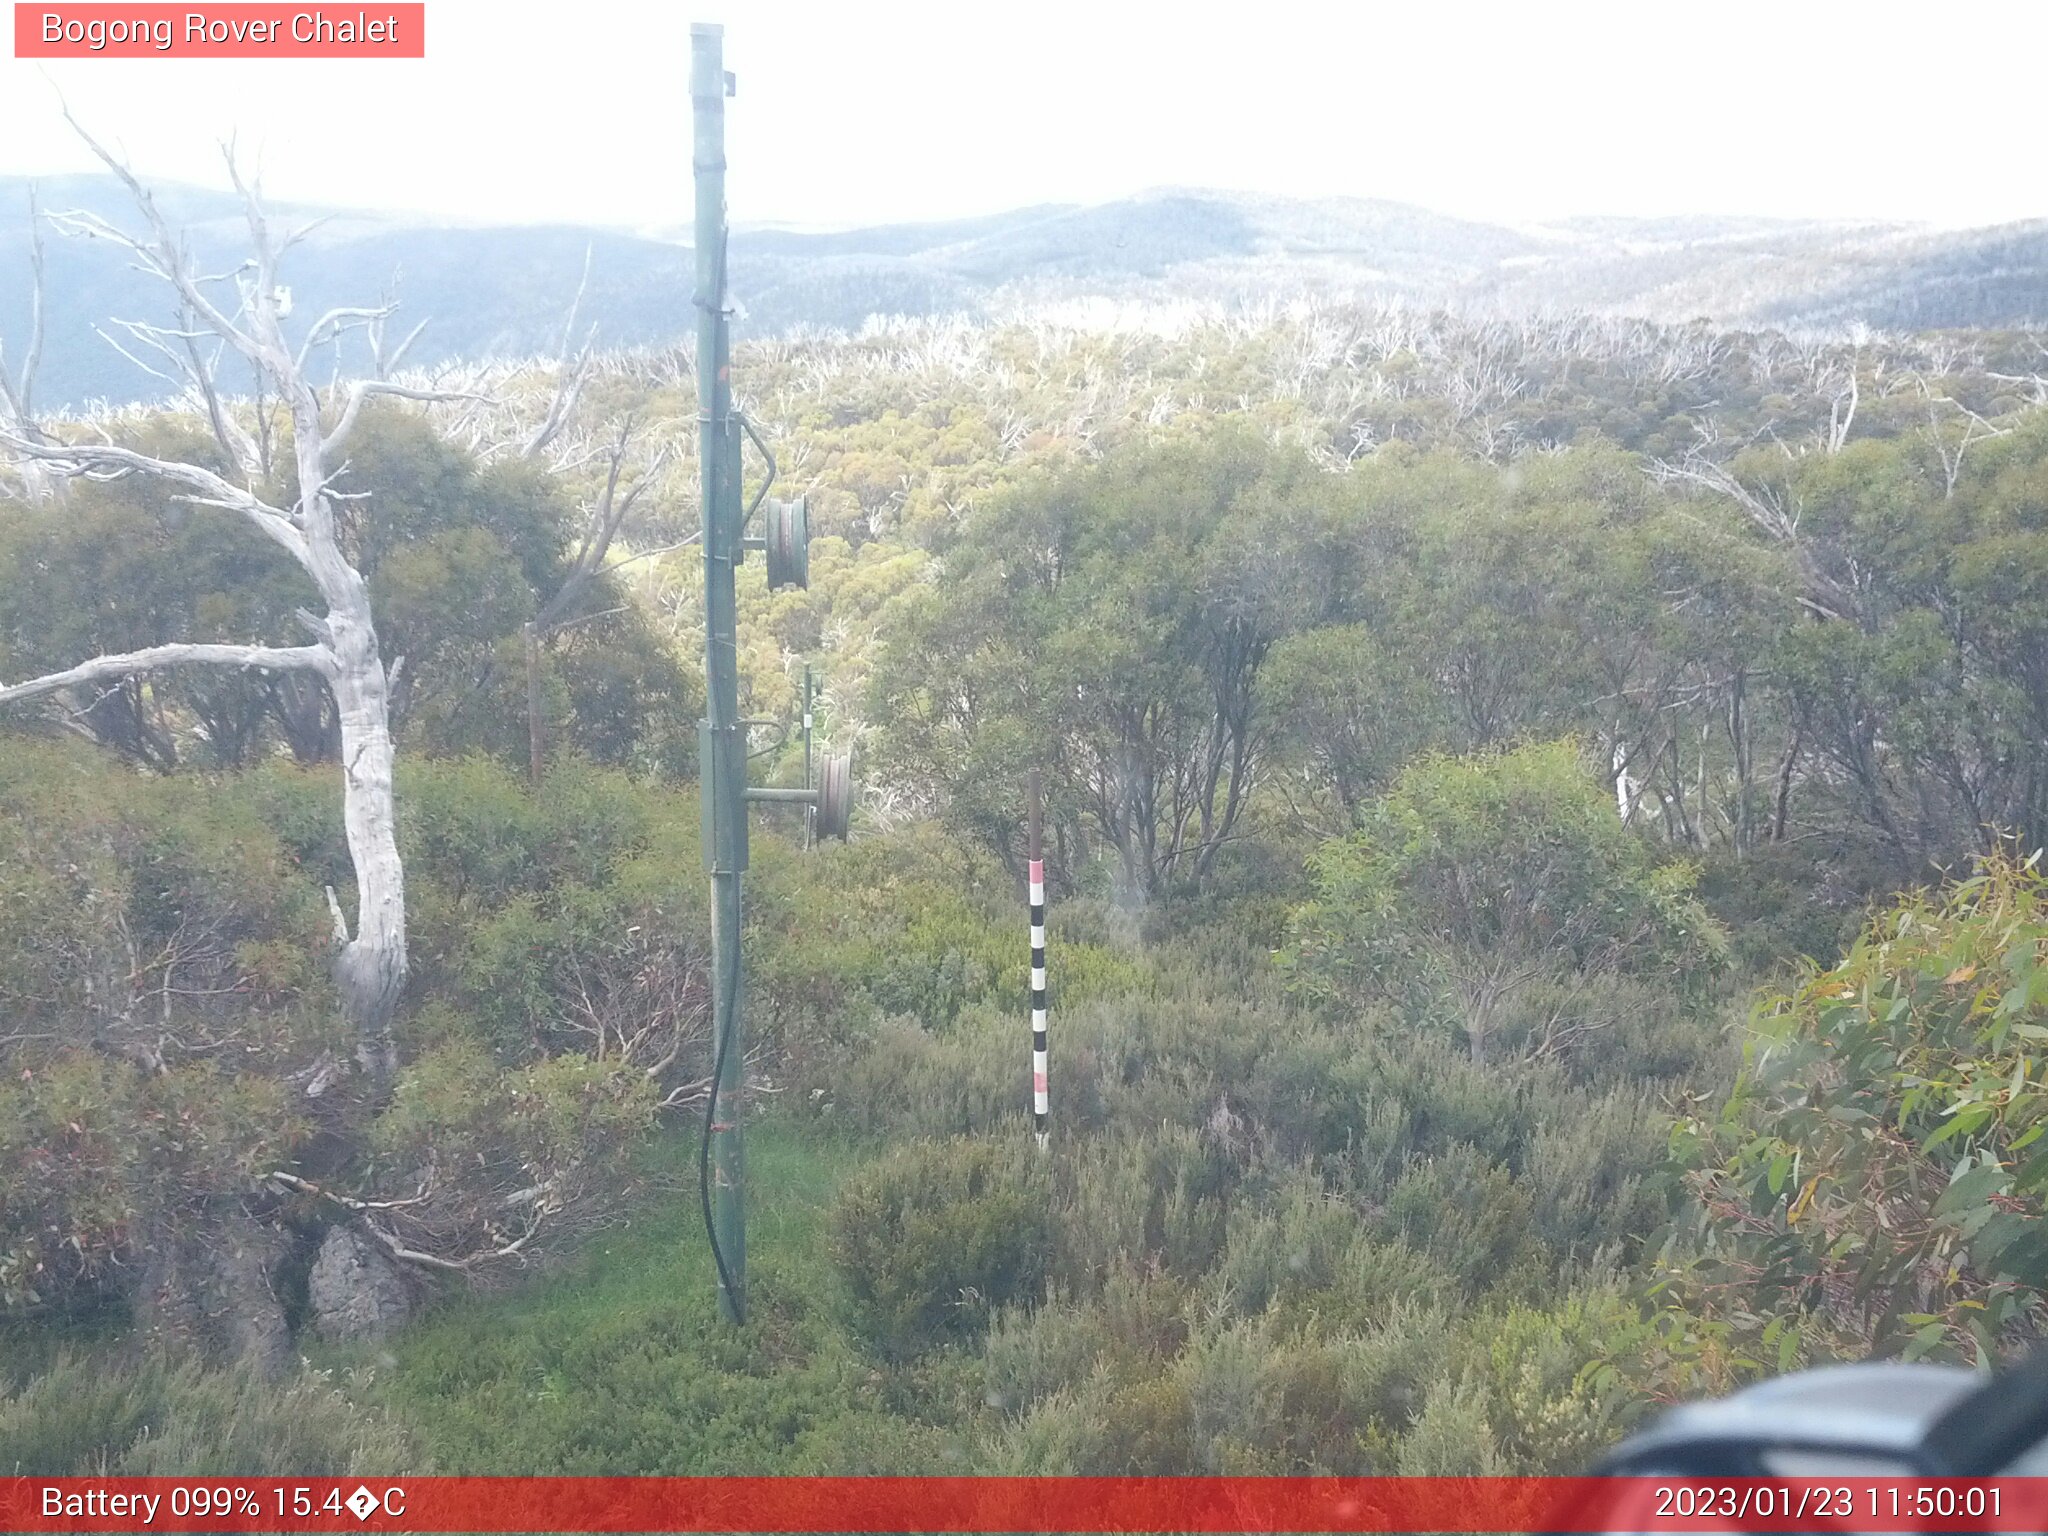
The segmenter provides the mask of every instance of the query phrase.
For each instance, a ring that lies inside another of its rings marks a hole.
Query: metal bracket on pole
[[[735,411],[734,416],[748,440],[752,441],[766,462],[767,470],[765,477],[748,503],[741,519],[741,524],[743,528],[751,519],[777,477],[777,463],[770,447],[756,430],[751,421],[744,413]]]
[[[738,723],[721,727],[699,721],[699,773],[717,789],[701,796],[703,860],[706,872],[713,875],[737,874],[749,867],[748,830],[743,799],[721,792],[728,783],[744,786],[746,779],[746,728]]]
[[[814,787],[747,787],[744,798],[752,803],[802,805],[810,811],[819,838],[832,837],[844,842],[849,836],[852,789],[850,750],[825,756],[819,784]]]

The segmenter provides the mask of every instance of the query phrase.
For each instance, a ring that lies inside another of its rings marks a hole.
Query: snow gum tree
[[[185,501],[240,513],[250,534],[280,546],[312,580],[326,611],[298,614],[311,639],[304,645],[172,643],[93,657],[41,676],[0,684],[0,706],[41,698],[76,699],[95,688],[171,668],[212,667],[310,675],[331,693],[338,717],[346,834],[356,887],[353,926],[339,898],[329,891],[337,983],[356,1038],[355,1057],[376,1086],[387,1086],[396,1066],[390,1025],[407,973],[406,887],[396,839],[390,701],[393,678],[382,654],[364,577],[343,545],[335,484],[362,407],[372,395],[445,398],[383,377],[405,348],[387,354],[380,341],[391,308],[343,308],[319,315],[295,346],[286,339],[289,293],[278,281],[279,259],[305,232],[274,239],[256,189],[243,181],[231,151],[227,163],[244,203],[252,255],[236,273],[214,278],[197,271],[190,250],[128,167],[79,128],[80,135],[129,191],[144,223],[134,235],[90,213],[52,214],[51,221],[68,234],[113,242],[170,292],[181,316],[178,325],[116,322],[139,352],[154,354],[209,421],[235,475],[41,427],[17,409],[0,429],[0,448],[41,475],[58,479],[153,475],[178,486]],[[298,492],[287,506],[263,498],[271,444],[236,420],[218,389],[217,360],[236,358],[257,381],[259,400],[275,401],[288,422]],[[319,349],[353,330],[372,330],[381,374],[321,392],[310,383],[308,363]]]

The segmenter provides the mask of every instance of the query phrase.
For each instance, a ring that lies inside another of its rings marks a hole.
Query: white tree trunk
[[[356,878],[357,906],[353,934],[331,896],[337,946],[335,978],[357,1039],[357,1060],[381,1091],[395,1073],[397,1063],[391,1025],[408,969],[404,876],[396,838],[393,743],[389,718],[389,677],[383,662],[365,580],[339,547],[334,507],[325,490],[362,400],[371,390],[357,385],[338,425],[323,435],[318,399],[299,369],[274,366],[269,370],[293,416],[295,449],[301,489],[296,519],[307,535],[303,564],[322,592],[328,611],[316,625],[334,661],[327,678],[337,706],[344,794],[344,830]],[[252,328],[264,353],[287,357],[271,291],[257,291]],[[258,247],[267,245],[259,228]]]
[[[1617,725],[1611,759],[1618,817],[1625,826],[1631,822],[1641,787],[1628,771],[1628,756],[1619,726]]]
[[[358,619],[348,619],[332,607],[327,620],[335,635],[336,670],[331,685],[338,707],[344,780],[344,825],[357,885],[357,914],[353,938],[340,931],[335,975],[358,1040],[358,1060],[374,1081],[388,1082],[397,1067],[390,1026],[408,968],[404,875],[397,845],[393,775],[394,748],[389,725],[387,679],[365,596]]]

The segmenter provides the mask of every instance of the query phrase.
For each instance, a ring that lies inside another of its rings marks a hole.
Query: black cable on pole
[[[712,1208],[710,1156],[733,1009],[737,993],[737,969],[733,967],[733,983],[728,993],[714,1050],[713,1070],[700,1143],[700,1203],[702,1218],[721,1287],[732,1302],[737,1317],[745,1304],[734,1286],[718,1237]]]

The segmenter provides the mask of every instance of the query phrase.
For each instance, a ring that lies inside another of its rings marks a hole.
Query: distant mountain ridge
[[[1492,224],[1366,198],[1307,199],[1165,187],[1101,205],[1044,205],[974,218],[829,231],[741,227],[732,236],[732,284],[750,335],[813,327],[856,329],[872,315],[996,314],[1083,297],[1233,303],[1299,295],[1402,301],[1516,314],[1582,309],[1662,320],[1830,328],[1858,322],[1885,329],[2018,326],[2048,319],[2048,219],[1952,232],[1901,224],[1702,217],[1582,217],[1534,227]],[[665,345],[689,331],[692,260],[687,246],[615,231],[564,226],[469,227],[396,215],[276,205],[277,226],[323,220],[286,262],[299,317],[396,291],[410,316],[432,322],[413,358],[420,363],[552,351],[588,247],[594,259],[584,314],[606,346]],[[167,320],[165,300],[109,244],[48,233],[47,342],[40,396],[50,406],[149,398],[162,389],[93,332],[112,316]],[[215,271],[247,254],[241,208],[230,193],[164,185],[157,200]],[[27,326],[27,181],[0,177],[0,338],[18,358]],[[133,228],[123,190],[108,177],[62,177],[36,184],[44,209],[85,208]]]

